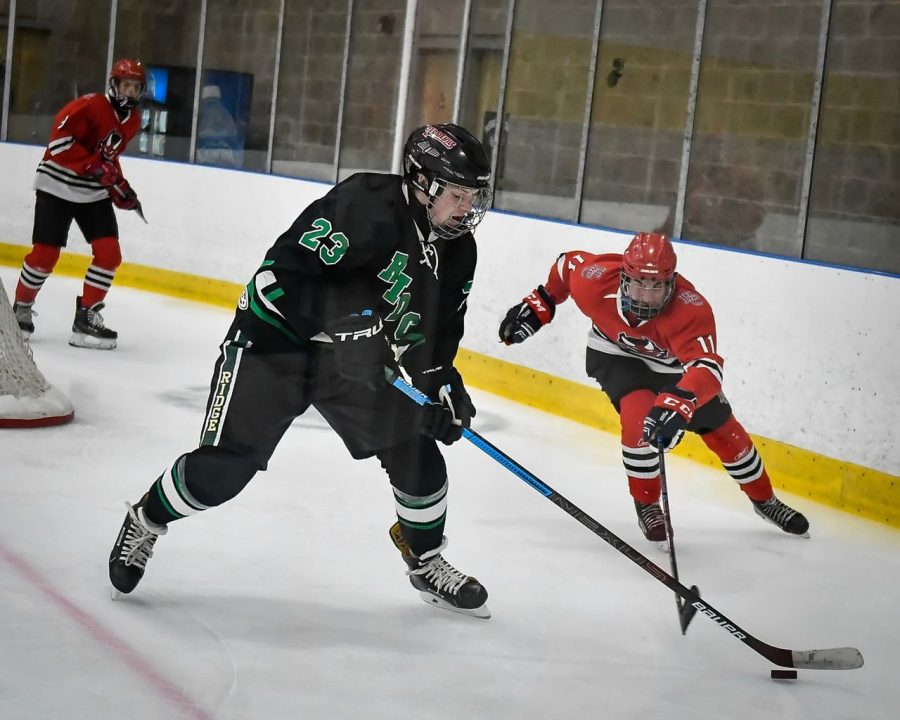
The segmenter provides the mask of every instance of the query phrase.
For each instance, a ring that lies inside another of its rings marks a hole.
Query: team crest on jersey
[[[601,277],[606,271],[606,267],[599,265],[591,265],[581,270],[581,275],[587,279],[596,279]]]
[[[697,306],[703,306],[703,299],[698,293],[688,290],[684,290],[678,296],[680,300],[686,304],[689,304]]]
[[[639,337],[627,335],[626,333],[620,332],[617,339],[618,344],[633,351],[642,355],[646,355],[661,360],[670,357],[669,351],[661,347],[652,340],[643,336]]]
[[[102,157],[107,160],[111,160],[117,157],[124,139],[120,132],[113,130],[102,140],[98,149]]]

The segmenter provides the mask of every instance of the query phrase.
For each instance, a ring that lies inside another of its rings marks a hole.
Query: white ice
[[[232,503],[171,525],[135,594],[112,601],[105,563],[124,514],[124,500],[136,501],[167,464],[198,441],[209,377],[230,312],[121,288],[111,292],[105,321],[120,333],[119,349],[108,353],[67,346],[78,281],[53,275],[40,295],[32,347],[41,370],[75,403],[76,421],[58,429],[0,430],[0,717],[8,720],[369,718],[373,719],[552,718],[872,720],[897,718],[900,576],[900,532],[796,497],[783,496],[811,518],[811,540],[790,537],[760,520],[726,474],[670,456],[670,491],[681,579],[697,586],[713,606],[764,642],[794,650],[856,645],[867,662],[857,671],[801,671],[797,681],[772,681],[771,664],[703,616],[681,636],[671,591],[465,440],[445,450],[451,481],[447,559],[488,587],[493,618],[484,621],[433,609],[420,601],[386,532],[394,517],[390,488],[376,461],[353,462],[319,416],[304,415],[287,434],[269,466]],[[641,539],[624,479],[617,438],[477,391],[475,430],[666,569],[668,557]],[[17,272],[3,267],[0,276],[11,293]]]

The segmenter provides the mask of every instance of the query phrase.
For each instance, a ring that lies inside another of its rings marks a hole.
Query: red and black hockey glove
[[[499,336],[501,341],[507,345],[516,344],[523,342],[552,320],[555,314],[555,302],[543,286],[539,286],[519,304],[509,309],[499,328]]]
[[[326,330],[333,342],[335,371],[341,376],[351,381],[363,384],[374,390],[386,383],[385,368],[394,366],[393,353],[385,337],[381,317],[367,309],[361,314],[353,314],[339,318],[329,323]]]
[[[120,169],[114,161],[107,160],[100,156],[96,156],[85,163],[83,170],[84,174],[96,180],[105,188],[110,188],[123,181]]]
[[[119,208],[125,210],[137,210],[141,208],[137,195],[125,178],[121,178],[118,182],[108,188],[108,193],[114,205]]]
[[[682,439],[696,409],[696,396],[692,393],[676,386],[671,392],[665,392],[658,394],[654,405],[648,413],[643,422],[643,439],[651,445],[657,447],[661,447],[666,451],[673,449]]]

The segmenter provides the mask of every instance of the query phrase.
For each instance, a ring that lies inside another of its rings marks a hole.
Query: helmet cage
[[[620,291],[622,308],[642,320],[647,320],[660,314],[671,300],[677,275],[676,269],[677,258],[666,234],[641,232],[635,235],[623,254],[623,262],[620,277]]]
[[[622,305],[623,310],[631,313],[641,320],[648,320],[660,314],[668,304],[672,297],[674,290],[676,276],[673,272],[672,277],[666,278],[653,277],[642,274],[639,276],[631,276],[624,267],[621,272],[620,282]],[[659,289],[658,297],[653,300],[636,299],[635,282],[643,292]]]
[[[423,172],[424,176],[432,175],[426,188],[417,179],[413,179],[413,185],[424,193],[428,199],[425,205],[430,226],[435,235],[444,239],[453,239],[474,230],[481,221],[491,204],[491,192],[489,187],[471,187],[455,183],[431,173]]]

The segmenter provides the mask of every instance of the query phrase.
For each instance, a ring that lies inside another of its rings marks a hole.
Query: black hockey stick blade
[[[646,557],[625,542],[585,512],[471,429],[463,428],[463,436],[469,441],[536,491],[565,512],[682,598],[686,604],[707,617],[733,637],[739,640],[772,663],[782,667],[804,669],[840,670],[856,669],[863,666],[863,658],[859,650],[848,647],[798,651],[772,646],[758,639],[725,616],[705,600],[701,600],[696,587],[689,589]],[[432,402],[430,398],[386,368],[386,380],[420,406]]]
[[[134,209],[137,214],[144,223],[149,224],[145,217],[143,212],[141,203],[138,201]]]
[[[692,604],[684,603],[680,607],[679,618],[680,624],[683,635],[686,635],[686,631],[697,610]],[[699,588],[695,585],[690,587],[691,592],[695,593],[699,597],[700,595]]]

